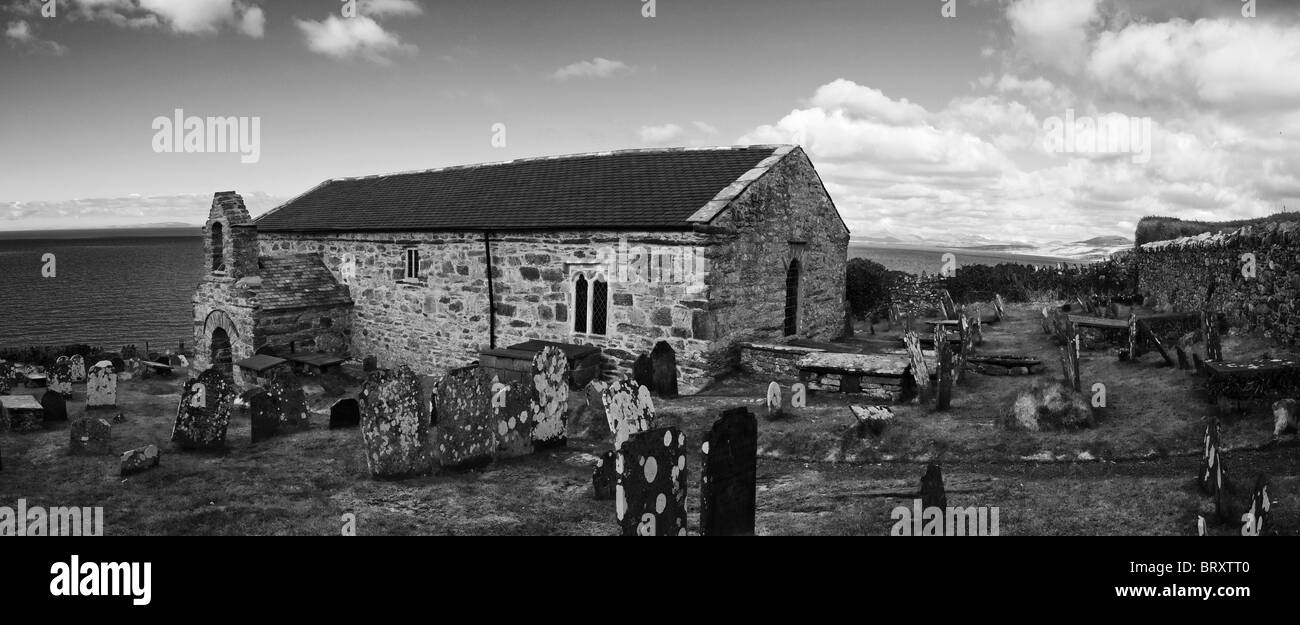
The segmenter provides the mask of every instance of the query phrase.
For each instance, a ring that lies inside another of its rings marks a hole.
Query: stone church
[[[608,367],[628,371],[632,362],[662,341],[674,349],[682,392],[693,393],[736,366],[739,342],[836,338],[845,328],[845,269],[849,232],[805,152],[795,146],[750,146],[729,148],[635,150],[541,158],[404,173],[329,180],[253,220],[238,193],[217,192],[204,230],[206,275],[193,297],[198,364],[228,364],[261,352],[319,352],[376,357],[383,368],[406,364],[422,374],[437,374],[478,360],[480,351],[534,339],[600,347]]]

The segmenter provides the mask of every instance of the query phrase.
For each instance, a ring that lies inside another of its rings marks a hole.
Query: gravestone
[[[74,383],[87,382],[87,370],[85,360],[83,356],[79,354],[75,354],[69,358],[70,372]]]
[[[360,423],[360,408],[356,398],[344,398],[335,402],[330,408],[329,429],[336,429],[358,427]]]
[[[887,406],[869,405],[851,405],[850,408],[857,420],[856,433],[857,438],[865,438],[868,433],[879,437],[888,425],[893,422],[895,416],[893,410]]]
[[[615,492],[615,512],[624,536],[685,536],[687,532],[687,515],[686,511],[687,479],[685,444],[685,436],[674,427],[654,429],[632,435],[616,453],[615,462],[617,477]]]
[[[1241,535],[1246,536],[1262,536],[1269,529],[1268,520],[1270,509],[1272,504],[1270,498],[1267,477],[1261,474],[1257,476],[1253,490],[1250,509],[1241,516]]]
[[[707,536],[752,535],[755,530],[757,447],[757,419],[747,408],[741,407],[725,411],[714,423],[701,449],[703,455],[700,488],[700,533]]]
[[[452,370],[438,381],[435,401],[438,418],[438,423],[435,431],[437,454],[440,465],[449,468],[468,468],[482,466],[491,462],[496,446],[495,422],[492,405],[493,395],[490,381],[485,370],[479,367]]]
[[[66,357],[60,357],[52,367],[48,370],[48,388],[53,391],[58,393],[66,398],[72,396],[72,392],[73,378],[70,363]]]
[[[616,463],[616,451],[610,450],[601,455],[596,461],[593,471],[593,492],[595,500],[614,500],[617,480]]]
[[[966,362],[973,350],[973,335],[967,318],[963,312],[960,316],[958,324],[959,347],[959,351],[954,356],[955,361],[953,378],[955,383],[960,382],[965,375]]]
[[[608,419],[605,407],[604,395],[610,384],[599,380],[592,380],[583,388],[588,411],[589,422],[587,436],[595,438],[603,438],[603,433],[607,428]]]
[[[624,379],[613,382],[605,389],[602,401],[609,428],[614,436],[614,450],[618,449],[634,434],[652,429],[655,416],[653,405],[648,403],[648,388],[640,385],[636,381]]]
[[[1202,312],[1202,323],[1206,347],[1206,360],[1213,361],[1218,361],[1223,360],[1221,341],[1217,315],[1208,310]]]
[[[273,403],[281,424],[293,428],[305,428],[308,424],[308,410],[305,392],[297,377],[289,370],[285,368],[277,368],[272,371],[268,377],[266,385],[266,391]]]
[[[939,371],[938,378],[936,404],[937,410],[947,410],[950,406],[953,383],[953,358],[951,346],[946,333],[941,326],[936,326],[935,341]]]
[[[6,361],[0,360],[0,395],[8,394],[12,389],[14,372],[12,364]]]
[[[197,377],[187,380],[184,386],[171,438],[180,448],[189,450],[220,449],[224,447],[231,414],[237,391],[233,380],[219,369],[210,368]]]
[[[1081,381],[1079,355],[1080,347],[1080,342],[1077,333],[1071,340],[1067,341],[1065,345],[1061,349],[1061,358],[1063,373],[1065,384],[1077,392],[1081,392]]]
[[[130,450],[122,454],[119,472],[121,476],[136,474],[160,465],[160,452],[157,446],[151,444],[143,447]]]
[[[776,381],[772,381],[768,385],[765,396],[765,402],[767,413],[767,419],[772,420],[778,419],[785,416],[784,405],[784,399],[780,385]]]
[[[1214,498],[1215,502],[1216,513],[1220,519],[1225,519],[1228,513],[1227,488],[1227,475],[1220,443],[1220,425],[1218,419],[1212,417],[1207,424],[1203,440],[1203,450],[1202,467],[1198,482],[1200,488],[1202,492]]]
[[[533,453],[532,429],[533,424],[530,406],[532,391],[529,385],[519,381],[512,381],[507,384],[497,382],[493,389],[491,407],[495,433],[495,456],[499,458],[509,458],[523,456]]]
[[[632,367],[633,379],[642,386],[653,387],[654,383],[654,368],[653,363],[649,356],[645,354],[640,354],[634,362]]]
[[[405,364],[394,370],[372,372],[362,386],[359,397],[361,409],[361,426],[367,457],[367,465],[373,477],[392,479],[429,474],[433,467],[433,456],[429,451],[429,405],[422,392],[418,376]]]
[[[677,369],[675,352],[666,341],[658,341],[652,351],[650,357],[652,363],[653,383],[651,387],[656,396],[668,398],[678,397]]]
[[[1280,436],[1286,432],[1296,430],[1300,416],[1300,402],[1295,399],[1285,399],[1275,402],[1272,406],[1274,421],[1274,436]]]
[[[530,412],[533,418],[532,440],[534,448],[538,450],[563,446],[567,443],[566,425],[567,417],[568,381],[568,366],[567,359],[561,350],[553,346],[546,346],[534,356],[531,369],[532,389]]]
[[[117,379],[116,370],[109,361],[100,361],[88,371],[86,387],[87,399],[87,409],[108,408],[116,408]]]
[[[995,294],[995,308],[996,320],[999,322],[1003,320],[1005,313],[1005,302],[1000,294]]]
[[[70,453],[74,455],[99,455],[112,453],[111,448],[111,425],[106,419],[93,417],[84,417],[73,422],[69,429]]]
[[[66,422],[68,419],[66,403],[66,397],[62,394],[53,390],[47,390],[43,395],[40,401],[41,406],[44,412],[44,422]]]
[[[936,507],[946,511],[947,505],[946,493],[944,487],[941,468],[938,464],[931,463],[927,465],[926,470],[921,480],[921,488],[920,492],[922,508]]]
[[[251,425],[251,442],[256,443],[273,437],[278,434],[281,423],[281,415],[276,402],[269,392],[260,388],[256,388],[247,396]]]
[[[931,383],[930,374],[920,342],[919,336],[914,332],[909,331],[903,336],[910,363],[909,370],[915,382],[917,390],[917,396],[914,402],[918,403],[928,401],[931,393]]]

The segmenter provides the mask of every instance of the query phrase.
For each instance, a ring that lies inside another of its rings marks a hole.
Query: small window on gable
[[[574,327],[574,332],[581,332],[585,333],[587,330],[588,308],[588,283],[585,277],[579,272],[574,281],[574,303],[573,307]]]
[[[420,276],[419,272],[420,268],[420,264],[419,249],[405,249],[405,279],[410,280],[417,280]]]

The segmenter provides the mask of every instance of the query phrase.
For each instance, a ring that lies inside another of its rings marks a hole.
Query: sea
[[[191,343],[193,331],[191,295],[203,276],[203,242],[198,228],[145,228],[125,229],[0,232],[0,348],[84,344],[115,350],[125,345],[146,346],[157,351],[178,347],[181,342]],[[943,268],[944,254],[952,253],[958,265],[1013,263],[1054,265],[1073,260],[956,248],[853,244],[848,256],[867,258],[899,272],[936,274]]]

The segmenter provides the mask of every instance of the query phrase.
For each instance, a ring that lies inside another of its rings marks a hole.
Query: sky
[[[549,155],[648,147],[796,143],[807,151],[854,236],[1039,243],[1132,234],[1137,221],[1148,214],[1214,220],[1257,217],[1300,208],[1300,0],[465,0],[0,0],[0,231],[203,222],[214,191],[239,190],[253,213],[263,212],[327,179]],[[248,148],[186,152],[167,127],[179,112],[213,132],[209,118],[233,118],[251,139]]]

